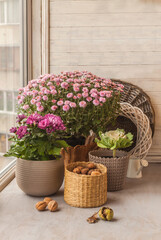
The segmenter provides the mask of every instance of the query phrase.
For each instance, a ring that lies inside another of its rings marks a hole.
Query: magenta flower
[[[101,103],[96,99],[94,99],[93,102],[94,105],[97,106]]]
[[[79,91],[79,87],[73,87],[73,89],[76,93],[77,92]]]
[[[89,91],[87,87],[84,87],[83,86],[82,91],[87,93]]]
[[[31,115],[27,118],[26,123],[27,124],[31,125],[34,124],[39,124],[37,123],[43,119],[43,117],[39,114],[36,113]]]
[[[79,94],[78,92],[77,97],[79,100],[82,96],[82,94],[80,93]]]
[[[42,129],[46,129],[48,126],[49,128],[50,122],[48,118],[46,118],[42,120],[38,123],[38,128]]]
[[[52,103],[56,103],[56,100],[54,99],[53,98]]]
[[[58,106],[62,106],[63,105],[63,101],[61,100],[57,102],[57,104]]]
[[[41,105],[41,102],[37,102],[36,105],[38,107],[42,106]]]
[[[17,131],[16,133],[19,139],[23,138],[25,135],[29,134],[29,132],[27,130],[27,126],[20,126]]]
[[[63,111],[68,111],[70,109],[69,105],[65,104],[64,106],[63,104]]]
[[[100,93],[99,93],[101,97],[104,97],[106,95],[106,91],[100,91]]]
[[[10,133],[16,133],[17,132],[17,128],[16,127],[12,127],[10,130]]]
[[[70,103],[71,102],[67,100],[63,103],[69,105]]]
[[[98,97],[97,93],[93,92],[91,95],[91,97],[96,98]]]
[[[23,114],[20,114],[16,117],[17,121],[15,122],[20,122],[24,119],[28,117],[27,116]]]
[[[79,106],[85,108],[87,104],[85,101],[81,101],[79,104]]]

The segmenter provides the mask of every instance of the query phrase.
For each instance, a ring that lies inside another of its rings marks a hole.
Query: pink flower
[[[101,97],[100,96],[99,101],[105,103],[106,101],[107,100],[103,97]]]
[[[82,95],[84,98],[88,97],[88,92],[83,92]]]
[[[73,87],[73,89],[76,93],[77,92],[79,91],[79,87]]]
[[[100,84],[99,83],[95,83],[95,87],[98,88],[100,87]]]
[[[39,85],[36,83],[32,84],[33,87],[35,88]]]
[[[77,99],[77,96],[73,96],[73,99]]]
[[[91,97],[87,97],[86,99],[88,102],[92,101],[92,98]]]
[[[51,86],[52,84],[53,83],[49,82],[48,81],[47,86]]]
[[[112,97],[111,96],[111,92],[109,91],[107,91],[106,96],[108,98]]]
[[[63,101],[61,100],[57,102],[57,104],[58,106],[62,106],[63,105]]]
[[[63,111],[68,111],[70,107],[68,107],[70,106],[66,104],[64,105],[63,106]]]
[[[70,104],[70,101],[66,100],[64,103],[68,105]]]
[[[67,98],[72,98],[73,97],[73,93],[68,93],[67,96]]]
[[[91,97],[96,98],[98,97],[97,93],[93,92],[91,95]]]
[[[35,99],[36,101],[40,101],[41,100],[41,96],[37,96]]]
[[[20,99],[22,97],[19,95],[18,94],[17,99]]]
[[[54,99],[51,101],[54,103],[56,103],[56,100]]]
[[[72,102],[69,103],[71,104],[69,104],[71,108],[75,108],[76,107],[76,103]]]
[[[41,102],[37,102],[36,105],[37,107],[41,106]]]
[[[83,86],[82,91],[87,93],[89,91],[87,87],[84,87]]]
[[[97,93],[98,92],[97,89],[94,88],[90,90],[91,95],[93,93]]]
[[[40,106],[37,107],[37,111],[38,111],[42,112],[44,109],[44,107],[40,105]]]
[[[31,103],[32,104],[36,104],[36,100],[34,98],[30,101]]]
[[[58,108],[56,105],[54,105],[50,108],[54,111]]]
[[[93,102],[94,105],[97,106],[98,106],[100,102],[96,99],[94,99]]]
[[[82,96],[81,92],[80,94],[79,92],[77,95],[77,98],[79,98],[79,100]]]
[[[51,89],[51,94],[53,95],[57,94],[57,92],[54,88],[52,91]]]
[[[18,104],[22,104],[23,102],[24,101],[20,100],[19,99]]]
[[[79,104],[79,106],[85,108],[87,104],[85,101],[81,101]]]
[[[43,100],[46,101],[48,100],[48,97],[47,96],[43,96]]]
[[[24,105],[22,108],[25,110],[29,109],[29,105]]]
[[[45,89],[44,92],[46,94],[50,94],[51,92],[47,89]]]
[[[69,85],[67,82],[62,82],[61,85],[61,87],[67,89]]]
[[[103,97],[107,94],[106,93],[105,91],[100,91],[100,93],[99,93],[101,97]]]

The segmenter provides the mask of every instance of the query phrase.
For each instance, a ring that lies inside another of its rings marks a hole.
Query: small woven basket
[[[127,173],[128,164],[130,155],[122,151],[116,151],[116,156],[117,154],[118,158],[110,158],[112,152],[106,149],[98,149],[100,150],[95,150],[90,152],[89,155],[89,160],[92,162],[102,164],[106,166],[107,168],[107,176],[108,188],[107,186],[108,191],[115,191],[122,190],[124,186],[125,182],[125,178]]]
[[[72,206],[85,208],[96,207],[103,205],[107,200],[107,169],[104,165],[100,164],[95,164],[97,168],[101,170],[102,174],[99,176],[94,176],[77,174],[72,172],[72,171],[75,167],[80,166],[86,167],[88,163],[86,162],[74,162],[76,163],[71,163],[66,166],[65,171],[65,178],[64,195],[64,199],[66,203]]]

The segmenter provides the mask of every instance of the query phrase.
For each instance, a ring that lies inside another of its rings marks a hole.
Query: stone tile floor
[[[90,224],[85,220],[100,208],[87,209],[75,208],[69,206],[64,202],[63,195],[63,186],[56,195],[52,196],[59,204],[59,211],[52,213],[48,211],[42,212],[38,212],[35,208],[35,203],[43,199],[40,197],[31,197],[24,194],[17,186],[15,179],[0,193],[0,240],[81,240],[108,240],[161,240],[161,164],[150,164],[150,166],[144,170],[142,179],[127,179],[125,189],[121,191],[108,193],[108,200],[105,205],[110,207],[114,210],[115,216],[114,220],[111,222],[106,222],[101,220],[95,224]]]

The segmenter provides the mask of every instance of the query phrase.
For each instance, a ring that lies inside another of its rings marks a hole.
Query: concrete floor
[[[52,213],[48,211],[42,212],[38,212],[35,208],[35,203],[43,199],[44,198],[31,197],[26,195],[20,190],[16,184],[15,179],[0,193],[0,240],[81,240],[108,240],[160,240],[161,238],[161,164],[150,164],[150,166],[144,170],[142,179],[127,179],[125,189],[119,192],[108,193],[108,200],[106,205],[114,209],[115,217],[112,222],[106,222],[101,220],[95,224],[89,224],[85,220],[100,208],[86,209],[73,208],[67,205],[63,199],[63,187],[53,198],[59,203],[59,211]]]

